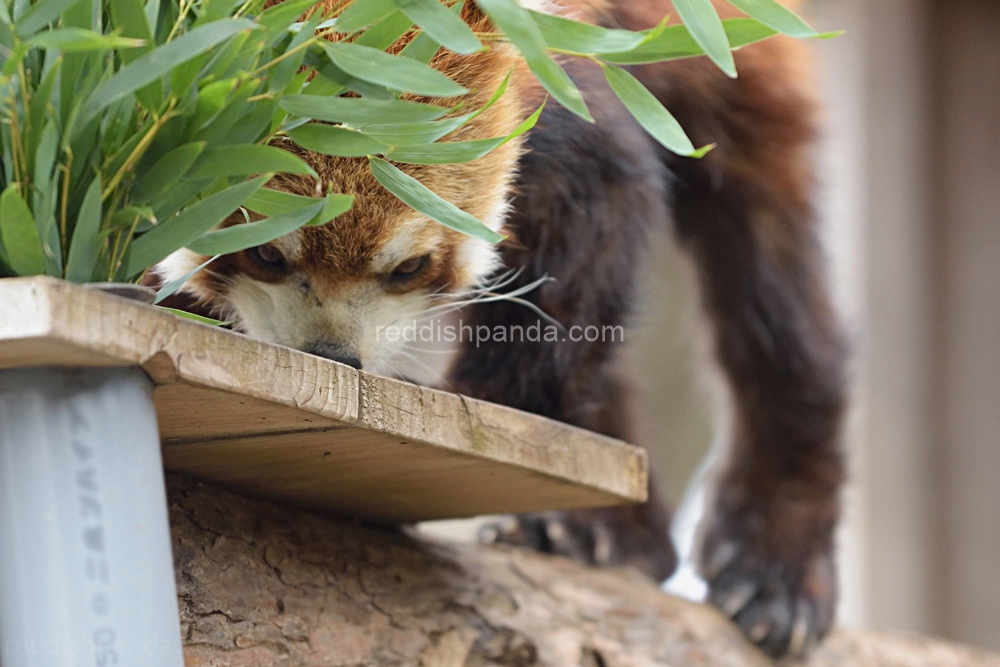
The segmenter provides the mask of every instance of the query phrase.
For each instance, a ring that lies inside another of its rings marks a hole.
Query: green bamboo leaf
[[[244,208],[268,217],[272,217],[295,211],[319,201],[319,198],[309,197],[263,187],[253,194],[244,204]]]
[[[7,2],[10,6],[12,16],[15,21],[19,20],[30,7],[31,5],[31,0],[14,0]]]
[[[430,164],[448,164],[469,162],[484,156],[496,148],[522,135],[534,127],[544,108],[544,104],[507,136],[462,142],[441,142],[422,145],[395,147],[385,156],[390,160],[401,163]]]
[[[0,21],[0,72],[7,72],[7,61],[10,55],[12,55],[15,48],[15,38],[11,30],[11,26],[7,25]],[[4,3],[0,1],[0,6]],[[2,267],[0,267],[0,271],[3,271]]]
[[[387,158],[397,163],[420,164],[452,164],[470,162],[486,155],[493,150],[504,143],[504,137],[458,142],[442,142],[395,147],[386,154]]]
[[[329,97],[304,95],[284,95],[280,101],[280,107],[295,115],[322,121],[348,123],[356,125],[375,123],[396,123],[429,121],[439,118],[449,111],[444,107],[401,100],[374,100],[362,98]]]
[[[129,158],[142,140],[143,136],[151,127],[154,120],[149,118],[139,126],[129,126],[129,121],[133,115],[136,107],[134,96],[125,99],[114,105],[105,114],[102,124],[103,135],[99,149],[103,155],[107,156],[103,168],[106,174],[116,174],[121,168],[131,172],[133,165],[126,166]]]
[[[521,7],[513,0],[477,0],[478,6],[486,12],[494,23],[507,35],[524,56],[528,66],[542,84],[557,101],[570,111],[590,122],[594,122],[580,92],[563,69],[545,52],[545,39],[530,13]]]
[[[226,17],[234,7],[244,4],[242,0],[201,0],[195,20],[192,25],[197,26],[207,24]]]
[[[158,225],[136,239],[132,244],[128,256],[125,273],[129,276],[134,276],[154,265],[175,251],[183,247],[220,223],[242,205],[247,199],[270,179],[271,175],[265,175],[255,179],[231,186],[187,208],[175,217],[160,221]]]
[[[401,56],[413,59],[426,64],[430,62],[440,49],[441,45],[432,38],[426,32],[422,32],[406,45],[400,53]]]
[[[36,189],[36,195],[41,195],[50,185],[52,172],[55,166],[58,151],[59,133],[55,122],[49,121],[44,124],[42,131],[38,133],[38,143],[35,150],[34,181]],[[44,120],[40,117],[35,119],[36,122]]]
[[[676,120],[650,92],[634,77],[623,69],[614,66],[604,65],[603,69],[607,80],[612,89],[641,126],[655,138],[661,145],[678,154],[693,157],[702,157],[711,147],[706,147],[696,150],[684,131]]]
[[[330,62],[328,58],[319,57],[310,51],[304,60],[305,66],[311,68],[316,74],[311,80],[305,84],[302,90],[302,94],[328,96],[338,96],[347,90],[347,86],[338,79],[349,82],[352,78]]]
[[[196,131],[188,138],[192,141],[206,141],[210,146],[221,144],[224,137],[232,132],[234,124],[243,116],[248,104],[247,100],[258,88],[260,79],[252,79],[248,81],[243,81],[235,91],[231,93],[222,108],[207,121],[203,122],[200,126],[189,128]]]
[[[203,76],[207,78],[220,79],[238,75],[245,72],[253,71],[270,56],[278,54],[272,52],[264,29],[240,33],[226,42],[214,53],[210,62],[204,69]]]
[[[0,75],[5,77],[12,76],[16,73],[19,65],[30,50],[30,46],[24,43],[16,45],[13,50],[4,49],[0,51],[6,58],[3,62],[2,69],[0,69]]]
[[[453,118],[430,122],[416,123],[386,124],[375,124],[362,126],[364,134],[374,137],[392,146],[404,146],[434,142],[459,128],[483,113],[496,103],[505,93],[508,88],[511,76],[510,71],[498,88],[484,105],[474,112]]]
[[[153,35],[146,17],[144,8],[141,0],[108,0],[112,22],[117,32],[121,37],[144,41],[145,47],[130,52],[122,54],[122,63],[127,64],[152,50],[155,46]]]
[[[433,122],[366,125],[360,129],[366,135],[372,137],[392,146],[409,146],[419,144],[425,144],[434,142],[449,134],[468,122],[474,114],[467,114],[462,116]]]
[[[206,146],[206,142],[192,142],[177,147],[164,155],[135,181],[131,189],[131,202],[138,204],[147,203],[172,189],[175,184],[184,176],[199,157]]]
[[[51,57],[46,58],[54,64],[43,77],[37,88],[32,93],[28,109],[31,127],[36,128],[45,127],[50,107],[54,102],[53,95],[57,79],[61,75],[64,57],[60,57],[53,53]],[[41,137],[37,132],[28,133],[29,153],[36,151]]]
[[[127,65],[142,56],[153,50],[156,46],[153,34],[142,0],[108,0],[111,18],[116,32],[123,38],[131,38],[142,41],[141,47],[132,49],[120,50],[119,56],[123,65]],[[153,112],[161,105],[163,97],[162,87],[155,81],[136,91],[136,97],[146,110]]]
[[[152,208],[148,206],[134,206],[130,205],[113,213],[107,226],[108,230],[120,228],[132,228],[134,224],[139,234],[147,231],[155,224],[155,214]]]
[[[731,4],[762,23],[780,32],[799,38],[816,37],[818,33],[802,19],[792,11],[775,0],[729,0]]]
[[[535,11],[530,11],[530,15],[540,30],[548,47],[584,54],[611,53],[633,49],[645,40],[645,35],[625,30],[609,29]]]
[[[372,172],[377,181],[390,192],[413,209],[459,232],[494,243],[498,243],[506,238],[490,229],[479,220],[438,196],[418,181],[384,160],[374,157],[368,157]]]
[[[347,212],[353,206],[354,196],[345,194],[335,193],[330,193],[324,199],[324,205],[319,214],[307,223],[307,226],[321,226],[330,222],[339,216]]]
[[[400,53],[400,55],[417,60],[424,63],[429,63],[439,50],[441,45],[425,32],[420,32],[417,36],[406,45]],[[466,1],[460,0],[452,5],[448,10],[459,17]]]
[[[363,34],[356,38],[353,43],[384,50],[393,44],[401,37],[412,29],[414,22],[401,12],[397,10],[366,30]]]
[[[90,30],[79,28],[70,27],[50,30],[38,33],[25,42],[28,46],[58,50],[65,53],[72,53],[96,51],[122,50],[123,54],[129,51],[137,49],[146,45],[145,40],[128,38],[115,35],[102,35]]]
[[[149,25],[152,33],[156,36],[160,13],[160,4],[161,0],[146,0],[144,10],[147,20],[147,25]]]
[[[457,53],[466,55],[483,50],[483,45],[465,22],[437,0],[395,0],[395,5],[411,20],[419,26],[438,43]]]
[[[412,59],[388,54],[383,51],[369,47],[347,43],[323,42],[323,47],[334,64],[352,77],[399,91],[439,97],[450,97],[464,94],[468,91],[437,70]]]
[[[196,267],[180,278],[169,282],[161,286],[157,291],[154,301],[154,306],[175,293],[189,280],[196,274],[220,257],[220,255],[215,255]]]
[[[308,197],[261,187],[244,205],[245,208],[265,216],[274,217],[295,211],[316,202],[323,202],[323,207],[318,215],[305,224],[311,226],[320,226],[329,222],[351,208],[354,199],[352,195],[333,193],[329,194],[323,199]]]
[[[267,91],[279,94],[286,88],[300,68],[307,51],[302,46],[309,40],[313,38],[322,19],[322,12],[315,12],[311,18],[302,25],[285,50],[286,55],[291,52],[291,56],[286,58],[273,67],[267,85]]]
[[[115,75],[101,83],[91,92],[81,111],[77,126],[84,125],[103,109],[157,79],[168,74],[175,68],[202,54],[241,31],[254,28],[255,24],[245,19],[225,19],[195,28],[171,42],[157,48],[120,69]]]
[[[358,0],[349,5],[345,11],[338,18],[335,25],[335,31],[343,33],[350,33],[360,30],[385,18],[397,10],[393,0]]]
[[[161,306],[157,306],[157,308],[163,311],[168,312],[179,317],[210,326],[225,326],[233,323],[230,321],[222,321],[187,312],[182,310]]]
[[[95,178],[88,188],[80,208],[74,229],[65,270],[65,278],[73,282],[82,283],[91,281],[100,253],[102,239],[99,235],[102,214],[100,178]]]
[[[9,262],[9,258],[4,245],[2,233],[0,233],[0,277],[9,277],[16,276],[16,274],[10,266]]]
[[[212,185],[212,181],[198,180],[187,180],[181,179],[175,183],[171,189],[160,193],[148,203],[148,207],[152,208],[154,220],[164,220],[168,219],[191,202],[208,187]]]
[[[241,144],[257,142],[269,135],[280,126],[280,122],[274,124],[273,120],[276,115],[281,115],[283,121],[284,112],[279,109],[276,101],[262,101],[248,106],[250,110],[242,115],[225,135],[221,143],[226,144]]]
[[[58,197],[56,189],[57,183],[53,175],[58,151],[59,135],[55,122],[49,120],[42,129],[35,154],[34,175],[33,211],[37,230],[42,244],[46,273],[53,276],[62,276],[62,260],[61,239],[54,215]]]
[[[364,97],[383,100],[391,100],[396,98],[396,94],[386,87],[375,85],[349,75],[331,62],[321,62],[312,64],[318,74],[303,92],[303,94],[327,96],[336,96],[342,94],[345,89]],[[308,55],[306,61],[308,65],[310,60]]]
[[[629,51],[605,54],[600,54],[601,59],[607,62],[623,65],[644,64],[703,55],[705,51],[697,44],[685,25],[675,25],[664,28],[657,36]],[[723,25],[732,48],[736,49],[774,36],[777,32],[754,19],[745,18],[725,19]]]
[[[81,96],[86,94],[100,80],[102,67],[91,66],[99,58],[99,54],[89,53],[66,53],[64,58],[59,86],[59,110],[61,123],[69,123],[71,118],[71,110],[82,102]],[[62,15],[60,23],[62,28],[71,27],[93,30],[92,6],[81,2],[73,6]],[[80,161],[75,161],[74,166],[75,171]]]
[[[713,5],[711,0],[673,0],[675,9],[695,40],[714,63],[729,76],[733,78],[737,76],[735,64],[728,40],[721,20]]]
[[[323,72],[346,87],[348,91],[356,93],[360,96],[380,100],[391,100],[397,98],[397,93],[384,86],[374,84],[352,76],[341,70],[335,65],[331,63],[324,68]]]
[[[11,267],[17,275],[25,276],[45,274],[44,254],[36,225],[30,210],[19,194],[17,184],[11,183],[0,197],[0,233]]]
[[[31,6],[15,20],[15,32],[20,38],[25,38],[51,23],[55,23],[64,11],[80,0],[42,0]]]
[[[201,88],[198,92],[195,107],[195,112],[189,124],[190,128],[203,129],[208,125],[226,105],[230,98],[231,93],[236,90],[240,82],[238,76],[211,82]]]
[[[240,176],[269,172],[310,175],[316,179],[317,173],[298,156],[274,146],[249,144],[245,145],[222,146],[205,151],[185,177],[192,179],[210,179]]]
[[[296,23],[301,15],[316,4],[314,0],[287,0],[266,9],[256,18],[256,22],[267,32],[269,41],[273,41],[285,35],[292,24]]]
[[[222,229],[207,232],[195,241],[188,244],[187,248],[196,253],[204,255],[223,255],[235,253],[246,249],[262,245],[293,232],[306,224],[320,213],[326,203],[321,201],[304,208],[277,216],[258,221],[235,225]]]
[[[354,130],[336,126],[310,123],[288,131],[288,136],[297,144],[307,150],[327,155],[345,157],[361,157],[373,154],[383,154],[389,149],[387,145],[376,139]]]
[[[169,90],[175,91],[186,98],[189,92],[197,88],[196,79],[205,66],[205,61],[207,54],[201,54],[172,68],[169,75],[153,81],[148,86],[168,87]]]

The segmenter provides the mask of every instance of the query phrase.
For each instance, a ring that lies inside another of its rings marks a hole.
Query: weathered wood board
[[[320,510],[388,522],[406,522],[483,514],[613,505],[645,499],[647,462],[643,451],[622,442],[519,411],[370,374],[314,356],[182,319],[155,308],[54,279],[39,277],[0,280],[0,367],[141,365],[153,378],[166,469],[225,484],[246,493]]]

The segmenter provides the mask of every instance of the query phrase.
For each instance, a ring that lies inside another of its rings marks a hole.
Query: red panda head
[[[381,327],[404,324],[417,319],[443,296],[462,293],[477,286],[499,266],[496,246],[451,230],[402,204],[373,178],[365,158],[335,158],[302,151],[289,143],[282,146],[303,156],[320,176],[323,188],[356,196],[353,209],[325,226],[302,228],[265,246],[219,258],[189,281],[184,290],[249,335],[378,371],[386,368],[398,345],[378,333]],[[497,230],[503,225],[521,144],[513,140],[473,163],[452,165],[398,165],[437,194]],[[519,66],[515,53],[505,44],[495,44],[487,51],[463,58],[443,51],[430,63],[473,92],[466,100],[466,109],[482,107],[508,73]],[[517,86],[526,77],[516,74],[510,90],[486,111],[445,139],[457,141],[501,136],[511,132],[526,114]],[[177,279],[208,259],[183,249],[160,264],[156,270],[164,280]],[[311,178],[281,175],[268,186],[297,194],[316,195],[316,182]],[[223,225],[238,224],[245,218],[239,211]],[[474,24],[478,21],[486,23],[481,16],[466,17]]]

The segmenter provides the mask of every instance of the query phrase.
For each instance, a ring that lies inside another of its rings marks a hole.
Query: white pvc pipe
[[[78,369],[32,368],[0,371],[0,663],[5,667],[183,667],[183,659],[162,463],[151,381],[139,368]]]

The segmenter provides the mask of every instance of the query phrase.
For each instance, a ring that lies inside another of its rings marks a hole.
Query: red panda
[[[367,370],[385,373],[401,344],[373,334],[378,328],[412,321],[443,298],[471,291],[502,269],[519,270],[512,287],[527,286],[547,276],[554,278],[523,297],[565,326],[621,326],[628,318],[636,290],[636,269],[651,229],[671,227],[698,264],[705,308],[714,326],[716,352],[734,395],[736,424],[732,458],[722,480],[700,558],[712,601],[770,655],[802,654],[828,631],[833,620],[836,594],[832,543],[844,470],[838,438],[845,404],[844,343],[827,290],[813,207],[814,181],[809,158],[816,127],[805,46],[780,36],[743,49],[735,55],[740,78],[729,79],[704,58],[632,67],[631,71],[673,112],[696,145],[718,144],[703,160],[680,157],[665,150],[641,129],[608,88],[598,66],[582,59],[563,62],[597,120],[591,125],[550,101],[533,132],[470,164],[400,167],[464,210],[511,237],[498,247],[451,230],[405,207],[374,180],[364,159],[329,158],[296,149],[334,190],[356,195],[354,209],[324,227],[307,227],[265,246],[221,258],[191,280],[179,299],[222,316],[251,336],[301,349]],[[616,343],[562,340],[467,343],[456,353],[447,388],[619,437],[629,435],[625,392],[613,372]],[[662,581],[676,565],[668,533],[669,515],[653,484],[648,503],[634,507],[522,517],[501,539],[602,564],[631,564]],[[460,58],[443,51],[431,63],[485,99],[513,68],[512,92],[450,139],[502,136],[542,102],[545,93],[508,46],[496,45],[486,52]],[[544,0],[544,10],[609,27],[645,30],[675,12],[667,0]],[[471,305],[463,314],[464,322],[487,326],[535,324],[537,314],[520,304],[498,301]],[[181,277],[206,258],[181,250],[156,268],[162,280]],[[282,175],[270,186],[307,195],[316,189],[311,179]],[[489,29],[486,18],[470,2],[463,15],[478,30]]]

